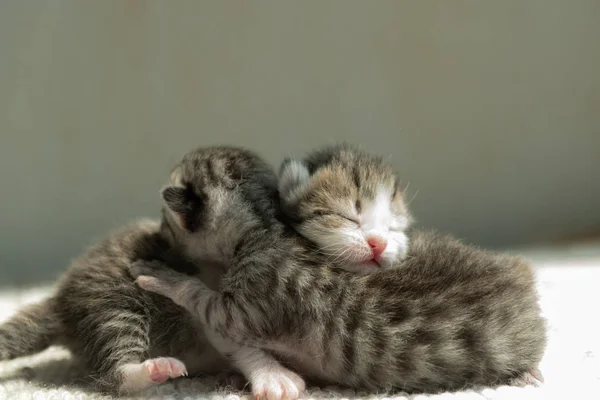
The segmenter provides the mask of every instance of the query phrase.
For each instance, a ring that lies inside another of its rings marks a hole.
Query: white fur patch
[[[295,160],[291,160],[284,165],[280,173],[278,185],[281,197],[285,200],[291,200],[295,197],[305,188],[306,184],[309,180],[310,176],[308,169],[303,163]]]
[[[271,399],[294,400],[298,399],[305,389],[305,382],[299,375],[286,368],[262,350],[249,348],[244,348],[234,354],[236,365],[250,381],[253,395],[259,399]]]
[[[391,193],[385,187],[380,187],[374,201],[371,203],[363,205],[363,208],[361,214],[361,226],[366,235],[380,236],[384,239],[389,229],[392,218],[391,207]]]
[[[321,226],[307,224],[298,228],[301,234],[315,241],[320,247],[322,252],[326,254],[343,268],[356,272],[371,272],[380,268],[386,268],[394,265],[396,261],[404,257],[407,251],[408,239],[404,231],[408,225],[408,218],[404,216],[396,216],[392,213],[391,206],[392,194],[388,188],[381,186],[372,202],[363,202],[360,214],[360,227],[347,227],[331,230]],[[386,242],[386,246],[382,254],[377,258],[377,262],[372,261],[373,253],[367,241],[371,237],[375,237]]]

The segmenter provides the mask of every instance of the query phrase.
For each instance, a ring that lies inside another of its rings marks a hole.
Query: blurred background
[[[253,1],[29,1],[0,1],[0,181],[2,193],[0,212],[0,285],[25,285],[54,279],[83,248],[110,230],[138,217],[158,216],[159,191],[173,164],[187,151],[200,145],[235,144],[251,147],[276,165],[287,155],[301,155],[310,149],[344,139],[390,158],[409,188],[407,197],[420,225],[452,233],[466,241],[490,248],[513,248],[600,233],[600,2],[552,0],[486,2],[312,1],[293,2]]]

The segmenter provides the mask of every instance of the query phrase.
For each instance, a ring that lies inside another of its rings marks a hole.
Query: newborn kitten
[[[275,398],[295,398],[304,388],[303,381],[272,358],[271,353],[303,375],[321,381],[375,390],[390,386],[403,390],[432,392],[469,386],[514,383],[529,376],[542,357],[546,342],[545,323],[540,315],[532,268],[521,259],[487,252],[466,246],[452,239],[423,233],[415,236],[402,266],[363,276],[338,270],[305,239],[295,234],[274,218],[274,203],[265,200],[277,195],[269,185],[247,185],[248,171],[220,167],[209,149],[197,151],[180,165],[177,182],[162,192],[171,219],[179,222],[177,234],[197,255],[230,266],[221,281],[220,293],[211,290],[199,280],[166,268],[162,262],[137,261],[130,269],[141,287],[168,297],[200,319],[211,342],[232,360],[251,382],[255,394]],[[240,151],[237,157],[250,162],[258,156]],[[258,206],[253,202],[264,199]]]
[[[161,259],[181,268],[186,266],[186,255],[181,252],[168,219],[163,219],[162,224],[154,221],[139,221],[109,235],[74,261],[59,283],[55,294],[40,303],[27,306],[0,326],[0,360],[7,360],[39,352],[54,344],[67,346],[75,357],[83,360],[101,390],[133,392],[174,377],[190,374],[223,372],[228,369],[228,364],[204,337],[200,324],[190,314],[167,299],[141,290],[133,282],[127,267],[136,259]],[[216,286],[220,272],[217,267],[211,268],[203,262],[202,279]],[[181,271],[198,272],[193,266],[188,266]],[[275,179],[275,174],[265,164],[264,169]],[[262,179],[256,171],[253,176]]]
[[[302,161],[286,159],[280,168],[279,189],[282,210],[295,230],[316,244],[320,251],[341,267],[352,272],[367,273],[397,265],[397,261],[405,256],[408,244],[406,231],[411,221],[396,174],[381,158],[345,144],[328,147],[311,153]]]

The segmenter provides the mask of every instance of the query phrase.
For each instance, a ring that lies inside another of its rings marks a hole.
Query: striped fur
[[[80,258],[75,260],[69,270],[59,283],[57,293],[54,297],[55,311],[63,328],[63,343],[78,357],[83,359],[100,388],[107,390],[135,391],[151,384],[151,382],[128,382],[127,370],[131,371],[131,366],[139,366],[147,360],[158,357],[174,357],[184,363],[188,373],[217,372],[225,367],[225,363],[208,344],[197,324],[180,308],[157,296],[149,296],[134,285],[127,269],[135,259],[150,259],[181,260],[175,264],[181,266],[186,265],[178,256],[158,223],[151,221],[142,221],[111,234],[107,239],[92,247]],[[207,359],[212,354],[214,365],[196,365],[198,360]],[[181,270],[190,273],[190,266]]]
[[[206,341],[198,324],[183,310],[166,299],[140,290],[127,271],[134,259],[157,259],[171,260],[174,265],[185,265],[169,243],[168,236],[156,221],[142,220],[114,232],[89,249],[74,261],[58,284],[53,296],[37,304],[27,306],[0,326],[0,359],[6,360],[38,352],[53,344],[64,345],[88,367],[88,372],[101,390],[114,391],[135,391],[154,383],[145,379],[149,361],[158,357],[175,357],[185,365],[182,373],[211,373],[227,370],[227,363]],[[199,276],[210,282],[203,274]]]
[[[62,330],[58,319],[54,312],[53,299],[46,299],[38,303],[27,305],[11,318],[0,326],[0,360],[8,360],[27,355],[34,354],[43,350],[55,343],[60,337]]]
[[[279,186],[281,206],[289,224],[298,232],[315,243],[321,252],[341,268],[358,273],[369,273],[384,268],[396,267],[406,254],[408,243],[406,232],[411,222],[411,217],[405,204],[398,178],[390,166],[381,158],[344,144],[329,147],[313,152],[301,161],[288,159],[280,167]],[[375,243],[384,249],[374,252]]]
[[[12,359],[41,351],[53,344],[64,345],[87,366],[89,372],[100,390],[132,392],[171,377],[189,374],[230,372],[229,362],[208,343],[199,324],[184,310],[163,297],[140,290],[134,283],[129,271],[132,261],[140,259],[160,259],[178,267],[179,271],[195,275],[211,286],[216,287],[222,266],[202,262],[202,270],[198,270],[191,260],[195,260],[196,252],[187,257],[182,251],[190,247],[180,245],[171,224],[176,227],[168,210],[163,215],[162,222],[147,220],[138,221],[111,233],[74,260],[58,284],[54,294],[42,302],[25,307],[0,326],[0,360]],[[272,180],[276,179],[275,173],[271,171]],[[256,179],[263,179],[259,174],[255,174]]]
[[[229,148],[220,155],[212,149],[198,150],[185,157],[164,195],[180,243],[188,247],[182,252],[199,258],[208,258],[228,266],[218,293],[207,287],[202,281],[168,268],[160,261],[134,263],[131,270],[141,288],[167,296],[199,318],[210,339],[220,351],[225,351],[253,384],[260,383],[247,367],[278,365],[277,377],[283,373],[273,356],[304,376],[321,381],[371,389],[394,387],[406,390],[432,392],[480,384],[487,385],[512,382],[537,367],[546,345],[545,323],[540,314],[531,266],[520,259],[475,249],[450,238],[427,233],[414,233],[407,255],[398,268],[390,268],[362,276],[339,269],[309,241],[290,230],[277,219],[276,191],[271,180],[248,180],[252,171],[262,173],[262,161],[250,152]]]

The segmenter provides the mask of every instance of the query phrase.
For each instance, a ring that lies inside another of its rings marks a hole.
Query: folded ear
[[[310,173],[307,166],[303,162],[287,158],[283,162],[280,168],[278,186],[280,198],[284,201],[292,201],[294,197],[298,196],[307,185],[310,179]]]
[[[175,218],[181,228],[190,232],[193,232],[197,229],[201,212],[204,208],[204,199],[196,194],[190,184],[186,186],[166,186],[161,192],[161,194],[166,206],[176,218]]]

